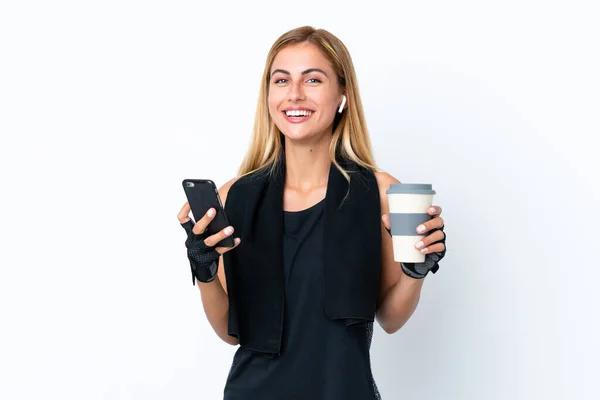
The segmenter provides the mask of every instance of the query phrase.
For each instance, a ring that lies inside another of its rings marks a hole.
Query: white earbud
[[[339,113],[341,114],[343,110],[346,103],[346,97],[347,96],[343,95],[343,99],[341,104],[338,110],[338,114]]]

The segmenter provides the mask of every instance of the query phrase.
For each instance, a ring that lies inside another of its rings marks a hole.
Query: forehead
[[[310,43],[302,43],[288,46],[282,49],[275,57],[270,71],[277,69],[282,69],[292,72],[290,73],[300,72],[310,68],[319,68],[328,71],[333,71],[331,64],[325,55],[320,51],[318,47]]]

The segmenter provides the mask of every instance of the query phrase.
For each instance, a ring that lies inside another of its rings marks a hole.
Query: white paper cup
[[[420,250],[415,248],[415,244],[426,236],[424,235],[419,235],[416,231],[417,226],[431,219],[431,215],[427,213],[428,208],[433,204],[433,197],[436,193],[432,188],[431,184],[400,183],[402,184],[392,184],[386,192],[388,197],[390,212],[390,218],[394,258],[395,262],[418,263],[424,262],[426,255],[420,252]]]

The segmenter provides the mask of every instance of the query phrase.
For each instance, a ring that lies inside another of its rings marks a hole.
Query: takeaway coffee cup
[[[414,245],[426,235],[419,235],[416,230],[417,226],[431,219],[431,215],[427,213],[428,208],[432,205],[433,197],[436,193],[432,188],[432,184],[401,183],[399,184],[391,184],[386,193],[388,197],[390,212],[390,219],[394,258],[395,262],[418,263],[424,262],[426,255],[421,253]]]

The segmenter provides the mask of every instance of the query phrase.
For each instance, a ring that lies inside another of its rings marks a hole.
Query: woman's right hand
[[[204,283],[211,282],[217,276],[218,262],[220,255],[235,248],[240,242],[240,238],[235,238],[233,247],[215,247],[215,245],[225,238],[233,234],[234,230],[232,226],[228,226],[221,231],[211,236],[207,236],[206,230],[210,222],[214,219],[217,211],[213,208],[209,209],[205,215],[196,223],[189,217],[190,209],[189,202],[186,202],[179,213],[177,217],[181,225],[187,233],[187,238],[185,244],[190,265],[194,284],[196,279]]]

